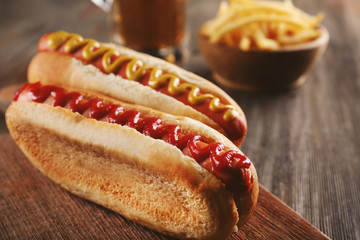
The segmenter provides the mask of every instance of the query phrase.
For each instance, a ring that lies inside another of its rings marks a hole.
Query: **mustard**
[[[88,61],[93,61],[103,55],[102,60],[103,69],[107,73],[116,73],[124,63],[128,62],[125,74],[128,80],[140,81],[148,69],[150,71],[149,86],[154,89],[158,89],[168,82],[168,92],[174,96],[183,94],[187,90],[189,89],[188,100],[191,105],[195,105],[202,104],[206,99],[210,99],[209,108],[211,111],[216,112],[225,111],[223,118],[227,122],[235,119],[240,114],[233,106],[221,104],[219,98],[210,93],[200,94],[200,89],[197,85],[190,83],[182,83],[179,77],[170,73],[165,73],[159,68],[144,65],[142,61],[133,57],[125,56],[120,56],[120,53],[114,49],[109,47],[103,46],[97,41],[90,39],[84,39],[81,35],[69,33],[62,31],[58,32],[52,33],[48,36],[47,43],[52,50],[56,50],[64,44],[64,51],[67,53],[71,53],[83,47],[82,54],[83,58]],[[112,61],[113,57],[117,57],[116,61]]]

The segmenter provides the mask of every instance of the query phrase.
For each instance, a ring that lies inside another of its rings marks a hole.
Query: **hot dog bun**
[[[124,101],[145,106],[175,115],[186,116],[200,121],[222,133],[239,146],[246,136],[246,121],[244,113],[238,105],[231,97],[218,87],[210,82],[196,75],[160,59],[119,46],[112,44],[103,44],[91,39],[85,39],[78,35],[60,31],[44,35],[40,40],[38,46],[39,52],[31,61],[28,71],[28,82],[35,82],[40,81],[45,84],[52,84],[93,91]]]
[[[104,116],[93,115],[97,120],[85,116],[91,112],[93,107],[80,111],[78,107],[67,108],[77,101],[82,107],[83,101],[71,93],[58,91],[47,92],[46,98],[41,96],[43,89],[58,89],[58,87],[29,84],[19,91],[15,101],[11,104],[6,113],[6,122],[12,137],[32,163],[43,173],[64,188],[77,195],[111,209],[132,220],[151,229],[179,238],[212,239],[224,239],[239,226],[245,223],[254,210],[258,194],[258,185],[256,172],[254,166],[246,160],[250,164],[248,168],[241,169],[242,178],[238,178],[238,184],[226,184],[202,167],[191,157],[187,156],[178,148],[160,139],[155,139],[130,127],[103,121]],[[87,98],[94,96],[106,103],[107,107],[119,104],[127,111],[137,110],[143,118],[160,118],[163,125],[179,125],[183,134],[200,134],[206,143],[218,142],[224,145],[226,151],[239,151],[237,147],[221,134],[201,123],[186,117],[177,117],[136,105],[126,104],[110,98],[86,91],[82,93]],[[96,103],[96,108],[101,114],[104,105]],[[248,179],[246,183],[248,189],[244,188],[243,179]],[[53,100],[54,96],[61,96],[60,100]],[[26,93],[32,87],[31,94]]]

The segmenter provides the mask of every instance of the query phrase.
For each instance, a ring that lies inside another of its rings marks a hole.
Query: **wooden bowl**
[[[325,50],[329,40],[329,32],[323,27],[321,27],[321,34],[319,38],[307,43],[289,47],[285,47],[279,50],[273,51],[256,50],[244,51],[237,48],[217,43],[211,43],[207,37],[201,34],[201,27],[198,35],[199,45],[205,59],[212,70],[215,80],[224,86],[235,89],[251,91],[272,90],[283,90],[299,86],[305,82],[305,75],[316,62]]]

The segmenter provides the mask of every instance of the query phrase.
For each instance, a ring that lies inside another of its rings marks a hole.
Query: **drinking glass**
[[[111,25],[111,41],[124,46],[162,58],[170,62],[176,63],[183,62],[188,54],[188,50],[189,36],[186,30],[186,0],[92,0],[95,4],[99,6],[104,10],[109,13]]]

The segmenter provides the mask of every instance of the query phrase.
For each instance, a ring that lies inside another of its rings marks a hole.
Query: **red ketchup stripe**
[[[238,151],[230,150],[225,152],[224,147],[221,143],[214,143],[208,144],[202,141],[201,135],[190,134],[184,135],[181,131],[179,126],[175,125],[162,125],[161,119],[152,117],[148,118],[142,118],[140,112],[133,110],[129,110],[125,111],[122,106],[115,104],[106,104],[101,100],[96,98],[86,99],[79,92],[66,92],[66,90],[60,87],[49,85],[42,85],[38,82],[33,84],[29,83],[22,87],[14,96],[14,101],[31,101],[39,103],[45,103],[55,107],[57,106],[67,108],[74,112],[82,114],[86,117],[111,123],[123,125],[133,128],[144,135],[149,136],[155,139],[162,139],[175,146],[189,156],[195,159],[198,163],[220,179],[230,188],[246,191],[252,186],[252,178],[250,170],[251,162],[245,155]]]
[[[159,88],[154,90],[158,91],[175,99],[193,108],[209,117],[219,124],[224,130],[229,137],[233,141],[243,138],[246,134],[246,128],[245,124],[240,115],[234,119],[230,121],[225,121],[223,117],[224,111],[216,112],[210,111],[209,108],[210,99],[206,99],[202,104],[198,104],[194,105],[189,102],[188,98],[189,90],[185,91],[183,94],[177,95],[173,95],[169,93],[168,88],[168,84],[164,84],[163,86]],[[101,71],[106,74],[102,64],[103,55],[101,55],[96,59],[92,61],[88,61],[84,59],[82,55],[83,47],[80,47],[73,52],[72,53],[68,53],[64,50],[64,46],[66,42],[57,49],[53,51],[48,44],[47,41],[49,34],[42,36],[39,42],[38,47],[39,52],[55,51],[59,53],[73,57],[81,61],[85,64],[90,64],[96,67]],[[128,79],[125,73],[128,62],[124,62],[120,67],[115,74],[120,76],[125,79]],[[143,85],[148,86],[149,77],[149,71],[147,71],[145,76],[138,82]],[[114,61],[122,56],[113,56],[113,61]]]

